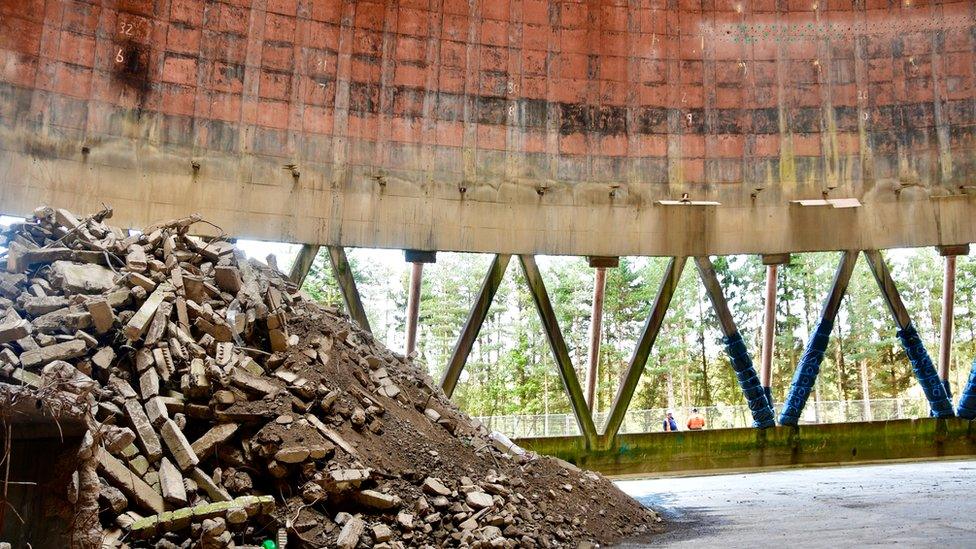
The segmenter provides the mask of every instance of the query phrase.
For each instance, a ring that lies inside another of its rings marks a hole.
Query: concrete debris
[[[276,537],[282,546],[399,549],[410,547],[576,547],[586,543],[607,543],[647,530],[656,517],[601,478],[527,452],[462,414],[411,359],[393,354],[341,314],[313,303],[272,266],[246,258],[228,242],[189,235],[197,215],[160,223],[132,235],[104,223],[111,209],[86,217],[42,206],[30,223],[14,224],[4,235],[8,244],[6,272],[0,272],[0,391],[34,391],[38,402],[83,419],[88,430],[77,456],[94,462],[96,499],[104,547],[204,548],[257,546]],[[62,492],[81,502],[84,484],[76,481]]]

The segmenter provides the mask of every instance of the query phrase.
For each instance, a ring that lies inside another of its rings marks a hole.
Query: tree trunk
[[[815,423],[820,423],[821,419],[820,411],[821,405],[821,382],[819,378],[815,381],[814,388],[814,419]]]
[[[689,360],[686,359],[681,361],[681,377],[682,393],[681,391],[682,400],[680,406],[687,406],[690,399],[690,390],[688,376],[688,368]],[[684,336],[682,338],[683,348],[687,348],[687,342]]]
[[[705,338],[704,313],[702,305],[703,297],[701,291],[701,285],[698,285],[697,298],[698,313],[699,319],[698,325],[699,329],[699,334],[700,356],[702,371],[702,389],[700,393],[701,397],[701,404],[707,406],[711,406],[711,396],[708,377],[708,365],[706,353]]]
[[[846,366],[844,348],[844,339],[842,327],[842,322],[836,322],[837,342],[835,349],[835,354],[838,372],[838,378],[839,402],[842,419],[840,421],[847,421],[847,402],[848,398],[847,391],[847,381]],[[842,303],[847,306],[847,318],[851,318],[850,311],[850,300],[845,298]]]
[[[666,398],[667,398],[666,407],[669,409],[674,409],[675,405],[675,400],[673,376],[671,370],[667,369],[665,374],[667,391]],[[661,356],[660,361],[662,368],[666,368],[664,358]]]
[[[863,359],[859,361],[860,363],[860,370],[864,416],[864,421],[873,421],[869,388],[869,383],[867,361]]]

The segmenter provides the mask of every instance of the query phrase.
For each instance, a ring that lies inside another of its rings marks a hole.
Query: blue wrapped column
[[[746,399],[754,420],[753,427],[758,428],[765,428],[775,426],[774,414],[758,376],[755,370],[747,349],[741,336],[737,331],[723,338],[726,347],[726,351],[729,356],[741,388]]]
[[[897,334],[910,361],[915,375],[919,382],[930,404],[933,417],[942,418],[954,417],[952,406],[945,388],[931,360],[917,331],[910,322],[904,329],[898,331]]]
[[[814,385],[829,342],[830,334],[833,327],[833,319],[822,319],[815,328],[809,339],[804,352],[795,371],[789,392],[784,402],[780,415],[779,421],[781,425],[795,426],[796,425]]]
[[[976,360],[974,360],[968,382],[960,398],[958,405],[958,417],[970,420],[976,419]]]

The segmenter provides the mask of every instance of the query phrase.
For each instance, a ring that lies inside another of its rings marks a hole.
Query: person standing
[[[704,417],[700,414],[697,408],[692,409],[692,414],[689,418],[687,422],[687,428],[690,430],[702,430],[705,425],[705,421]]]
[[[673,432],[678,431],[677,424],[673,416],[673,412],[669,410],[666,414],[666,417],[663,421],[663,430],[666,432]]]

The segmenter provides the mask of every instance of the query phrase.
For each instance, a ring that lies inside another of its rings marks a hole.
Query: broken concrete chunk
[[[387,494],[373,490],[362,490],[354,496],[355,500],[360,504],[366,507],[379,510],[387,510],[395,508],[400,505],[400,498],[393,495]]]
[[[371,527],[372,532],[375,542],[380,543],[388,541],[392,538],[393,534],[392,529],[388,526],[384,524],[377,524]]]
[[[89,301],[86,305],[88,311],[91,316],[93,324],[97,333],[103,334],[110,330],[114,324],[115,317],[111,307],[108,301],[103,299]]]
[[[92,357],[92,362],[97,366],[104,369],[108,369],[111,365],[115,358],[115,352],[112,347],[106,346],[98,350]]]
[[[233,335],[229,326],[224,323],[213,323],[202,317],[198,317],[194,323],[194,326],[198,329],[211,336],[218,342],[229,342],[233,340]]]
[[[16,368],[10,375],[12,379],[19,381],[23,384],[37,388],[40,388],[42,384],[42,380],[40,376],[21,368]]]
[[[187,496],[184,485],[183,477],[174,465],[165,457],[160,461],[159,474],[160,483],[163,497],[165,501],[174,505],[185,505],[187,502]]]
[[[130,272],[128,275],[128,281],[132,286],[134,288],[138,287],[147,292],[152,292],[156,289],[157,285],[153,279],[136,272]]]
[[[225,442],[238,430],[239,426],[233,423],[216,425],[194,442],[191,446],[199,459],[206,459],[215,450],[216,446]]]
[[[205,364],[203,360],[195,357],[190,363],[188,374],[188,381],[187,394],[192,397],[201,396],[205,395],[209,390],[211,385],[208,379]]]
[[[253,375],[239,368],[233,368],[231,374],[231,382],[236,386],[246,391],[262,395],[274,394],[280,391],[280,387],[264,378]]]
[[[353,517],[346,521],[336,541],[336,547],[339,549],[354,549],[359,543],[359,539],[365,530],[365,522],[361,519],[357,517]]]
[[[220,342],[215,345],[215,361],[218,366],[227,366],[231,361],[233,357],[233,343],[229,342]]]
[[[118,488],[135,503],[142,508],[155,513],[160,513],[164,511],[164,503],[163,498],[141,479],[136,476],[121,462],[103,449],[99,449],[96,454],[96,460],[105,480],[110,484]]]
[[[492,496],[483,492],[477,491],[473,491],[466,494],[465,502],[474,509],[477,510],[493,506],[493,501]]]
[[[143,408],[138,401],[133,399],[125,402],[124,411],[135,431],[143,451],[148,459],[153,462],[157,461],[162,455],[162,447],[158,436]]]
[[[159,428],[166,419],[169,419],[169,415],[163,398],[157,396],[147,400],[145,404],[145,409],[150,422],[154,427]]]
[[[68,293],[93,294],[108,292],[115,287],[115,274],[111,270],[96,264],[86,263],[76,263],[65,261],[56,261],[51,265],[50,279],[53,285]]]
[[[100,479],[100,489],[99,494],[101,502],[115,513],[120,513],[124,511],[128,505],[128,501],[122,491],[115,487],[108,484],[104,479]]]
[[[321,482],[322,487],[331,492],[341,492],[351,488],[358,487],[361,483],[369,478],[370,474],[370,469],[337,469],[329,472]]]
[[[358,457],[358,452],[334,430],[328,427],[312,414],[308,414],[304,417],[322,433],[325,437],[348,453],[354,457]]]
[[[7,322],[0,325],[0,344],[2,344],[26,338],[31,332],[32,328],[31,324],[26,320],[19,319],[12,322]]]
[[[40,316],[69,306],[68,298],[60,296],[46,296],[42,297],[32,297],[25,300],[22,308],[31,316]]]
[[[310,457],[310,450],[306,447],[301,447],[294,446],[283,448],[277,451],[274,456],[275,460],[282,463],[292,464],[301,463]]]
[[[159,395],[160,385],[159,375],[155,369],[151,368],[143,372],[140,376],[139,381],[141,399],[146,400]]]
[[[135,272],[144,272],[148,266],[148,260],[144,247],[134,244],[128,247],[126,258],[126,268]]]
[[[91,317],[89,313],[81,311],[75,310],[69,307],[50,312],[33,319],[32,324],[33,329],[38,332],[48,334],[69,333],[81,329],[85,329],[91,326]]]
[[[222,290],[235,295],[240,291],[242,284],[240,273],[236,267],[228,266],[217,266],[214,272],[214,276],[218,287]]]
[[[169,349],[165,348],[155,348],[152,353],[155,369],[162,380],[168,382],[175,368]]]
[[[407,512],[402,511],[398,513],[396,519],[401,528],[408,531],[412,530],[414,525],[413,526],[414,515]]]
[[[192,447],[180,429],[171,418],[163,422],[161,430],[161,436],[174,460],[181,470],[185,471],[198,464],[199,460]]]
[[[422,487],[424,492],[432,495],[449,496],[451,495],[452,491],[443,484],[438,478],[429,477],[425,479]]]
[[[135,314],[125,326],[125,333],[131,342],[140,338],[145,333],[159,306],[171,293],[172,288],[168,283],[159,286],[146,300]]]
[[[128,382],[113,374],[109,376],[108,384],[114,391],[118,395],[125,399],[134,399],[138,398],[138,394],[136,393]]]
[[[86,353],[87,349],[86,343],[81,340],[72,340],[67,342],[51,345],[22,353],[19,358],[24,368],[35,368],[46,364],[55,360],[65,360],[82,356]]]
[[[194,467],[189,473],[190,478],[204,491],[211,500],[218,501],[230,501],[233,499],[224,488],[214,482],[213,478],[197,467]]]

